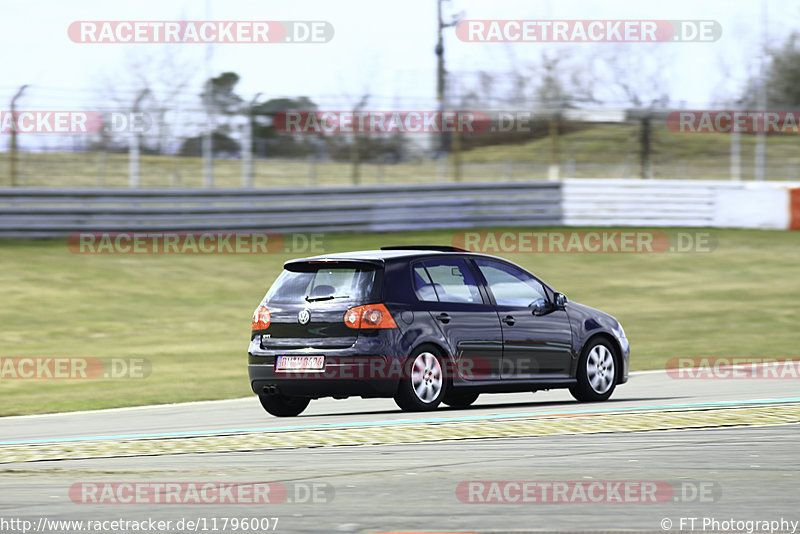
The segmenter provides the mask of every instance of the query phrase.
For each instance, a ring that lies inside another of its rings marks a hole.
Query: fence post
[[[317,182],[317,170],[316,165],[317,161],[316,154],[312,153],[307,155],[308,169],[308,186],[315,186]]]
[[[559,179],[560,170],[559,167],[559,131],[560,111],[552,111],[549,123],[549,136],[551,141],[550,148],[550,162],[548,170],[548,180],[555,181]]]
[[[360,185],[360,162],[359,145],[358,134],[353,134],[353,139],[350,146],[351,166],[351,179],[353,185]]]
[[[18,182],[18,169],[17,162],[18,152],[17,129],[16,106],[16,102],[28,86],[29,85],[22,85],[10,102],[11,123],[10,156],[10,181],[12,187],[16,187]]]
[[[242,186],[245,188],[251,188],[253,184],[253,138],[252,115],[252,111],[248,112],[247,120],[244,127],[243,143],[242,148]]]
[[[100,151],[98,152],[97,157],[96,182],[97,187],[104,187],[107,157],[106,147],[102,147]]]
[[[512,180],[513,178],[513,161],[511,158],[507,158],[504,160],[505,178],[507,180]]]
[[[730,179],[736,181],[741,181],[741,144],[740,133],[734,128],[732,127],[730,137],[731,150],[730,157]]]
[[[454,181],[458,182],[462,180],[462,169],[461,146],[461,134],[458,127],[457,127],[455,132],[452,133],[452,146],[453,168]]]
[[[651,115],[649,111],[645,111],[645,113],[641,119],[641,132],[640,137],[641,141],[640,162],[640,175],[642,179],[648,179],[652,178],[651,149]]]
[[[245,129],[245,133],[243,141],[243,187],[250,188],[253,186],[254,162],[253,158],[254,134],[254,114],[253,110],[259,97],[263,94],[259,92],[252,99],[247,109]]]
[[[129,188],[138,188],[140,184],[140,168],[139,164],[140,154],[140,134],[136,132],[132,125],[132,118],[129,122],[130,127],[129,136],[130,141],[129,152]],[[145,96],[149,93],[149,89],[144,89],[139,94],[135,100],[133,106],[133,116],[139,112],[141,102]]]
[[[206,113],[206,129],[202,141],[203,174],[204,178],[204,187],[209,188],[213,187],[214,180],[213,167],[213,136],[215,128],[215,119],[213,107],[213,99],[212,95],[213,87],[210,77],[206,84],[206,88],[204,98],[204,105]]]

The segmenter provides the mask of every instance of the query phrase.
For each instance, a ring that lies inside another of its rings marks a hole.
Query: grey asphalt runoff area
[[[496,414],[526,414],[648,407],[666,407],[678,405],[788,398],[800,398],[800,379],[675,379],[662,372],[647,372],[631,376],[630,381],[618,387],[609,401],[595,404],[576,403],[567,390],[542,391],[531,393],[482,395],[472,407],[458,410],[442,407],[433,413],[421,414],[401,412],[391,399],[372,399],[350,398],[345,400],[323,399],[313,401],[301,416],[293,418],[275,418],[265,412],[255,396],[241,399],[90,412],[86,413],[0,418],[0,440],[55,440],[74,437],[174,433],[194,434],[200,432],[274,428],[296,425],[329,425],[396,421],[427,417],[490,416]]]
[[[690,530],[690,518],[695,518],[695,531],[765,530],[759,521],[799,521],[800,424],[775,426],[448,441],[439,443],[317,448],[13,463],[0,465],[0,532],[21,532],[10,519],[85,520],[172,521],[172,528],[145,532],[195,531],[174,527],[178,521],[198,521],[198,532],[267,532],[265,528],[233,528],[233,518],[278,518],[276,532],[454,532],[549,531]],[[270,418],[253,399],[77,414],[0,419],[0,440],[61,439],[84,436],[178,432],[372,422],[377,423],[418,417],[397,411],[391,400],[314,401],[306,415],[292,419]],[[434,417],[507,414],[564,413],[577,410],[735,403],[767,399],[797,400],[797,380],[675,380],[662,373],[635,374],[629,384],[619,387],[611,403],[578,405],[563,391],[483,396],[472,409],[436,411]],[[280,502],[253,504],[162,503],[98,504],[76,498],[75,485],[109,487],[116,483],[276,483],[287,491]],[[674,493],[659,491],[655,500],[629,496],[626,502],[593,502],[574,491],[594,483],[605,490],[621,482],[623,488],[672,487]],[[569,490],[558,503],[524,502],[479,502],[488,499],[512,501],[521,494],[516,483],[551,488],[566,484]],[[107,526],[102,532],[131,532]],[[77,530],[51,528],[45,532],[71,532]]]

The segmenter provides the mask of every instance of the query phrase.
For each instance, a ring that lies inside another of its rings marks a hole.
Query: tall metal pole
[[[443,114],[444,108],[445,80],[444,54],[443,33],[444,24],[442,18],[442,0],[437,0],[437,43],[435,49],[435,53],[437,56],[437,78],[436,95],[439,112]],[[443,153],[446,149],[444,136],[440,136],[440,147]]]
[[[436,90],[436,95],[440,127],[443,125],[445,88],[444,44],[443,41],[443,32],[444,24],[442,18],[442,0],[437,0],[437,43],[435,49],[435,53],[437,57]],[[445,173],[443,167],[447,150],[445,133],[440,131],[438,142],[439,176],[439,180],[443,180]]]
[[[10,104],[11,122],[10,155],[10,184],[12,187],[16,187],[18,182],[18,150],[17,129],[16,106],[16,101],[23,93],[28,86],[29,85],[22,85],[11,100]]]
[[[435,49],[435,53],[437,56],[437,81],[436,94],[441,128],[444,124],[444,113],[447,103],[446,73],[444,55],[444,50],[443,29],[454,26],[459,22],[461,14],[456,15],[448,22],[444,22],[442,16],[442,4],[443,0],[437,0],[437,43]],[[440,131],[439,148],[440,167],[439,176],[441,180],[444,176],[444,170],[443,166],[448,149],[447,142],[447,137],[444,131]],[[460,180],[461,174],[460,163],[460,159],[456,153],[455,161],[454,176],[456,180]],[[451,133],[454,137],[454,149],[456,152],[460,151],[460,144],[461,140],[458,131]]]
[[[215,127],[215,122],[213,106],[211,75],[211,66],[213,50],[211,43],[206,43],[205,63],[206,85],[204,98],[204,102],[206,111],[206,130],[202,142],[202,146],[204,186],[208,188],[213,187],[214,178],[213,171],[213,135]],[[211,0],[206,0],[205,5],[205,10],[206,20],[209,21],[211,14]]]
[[[759,81],[758,95],[758,110],[763,118],[767,106],[766,87],[766,66],[767,44],[766,38],[767,14],[767,5],[766,0],[761,0],[761,15],[762,19],[761,24],[761,51]],[[756,181],[763,181],[765,177],[766,147],[765,128],[762,122],[761,131],[757,132],[754,167],[754,173]]]

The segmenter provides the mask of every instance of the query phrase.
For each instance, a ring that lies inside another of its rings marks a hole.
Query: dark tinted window
[[[418,264],[414,267],[415,290],[421,301],[434,301],[449,302],[482,303],[482,299],[476,283],[464,259],[425,260],[422,265]],[[429,276],[423,276],[421,272],[425,272]]]
[[[298,303],[307,302],[306,296],[311,300],[323,300],[329,297],[344,300],[358,300],[367,297],[372,290],[376,273],[376,269],[365,269],[353,267],[336,267],[320,266],[319,268],[300,272],[284,270],[269,290],[264,300],[269,302]]]

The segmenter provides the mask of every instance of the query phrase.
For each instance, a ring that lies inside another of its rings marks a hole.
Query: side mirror
[[[565,309],[567,303],[569,302],[566,296],[562,293],[556,292],[554,296],[554,302],[557,309]]]
[[[538,316],[545,315],[553,310],[549,302],[542,298],[537,299],[528,306],[532,308],[533,315]]]

